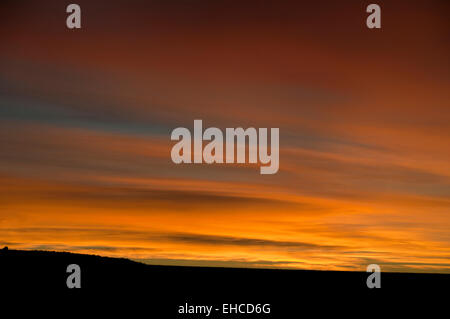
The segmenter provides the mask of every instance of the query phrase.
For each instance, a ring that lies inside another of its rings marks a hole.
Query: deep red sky
[[[23,249],[55,249],[136,258],[150,263],[304,268],[313,269],[363,269],[370,263],[379,263],[383,270],[450,272],[450,200],[449,22],[447,1],[377,1],[382,7],[382,30],[370,30],[365,27],[365,8],[371,1],[293,1],[78,1],[82,9],[82,30],[68,30],[65,26],[67,2],[2,1],[0,8],[0,244]],[[276,175],[264,176],[253,166],[202,165],[178,166],[170,161],[170,132],[178,126],[192,127],[194,119],[202,119],[206,127],[280,127],[280,170]]]

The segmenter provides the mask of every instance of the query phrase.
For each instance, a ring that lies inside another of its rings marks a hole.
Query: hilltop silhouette
[[[40,251],[26,251],[2,249],[0,253],[0,288],[9,291],[23,294],[32,293],[40,295],[58,295],[72,301],[74,297],[90,296],[89,300],[101,305],[101,300],[116,301],[113,306],[136,310],[140,307],[151,309],[153,314],[159,313],[159,318],[195,318],[177,315],[177,307],[186,303],[195,304],[211,304],[218,307],[225,303],[268,303],[272,305],[271,314],[261,315],[261,318],[280,318],[299,311],[333,312],[363,305],[369,306],[376,304],[405,310],[415,306],[413,299],[424,303],[424,298],[433,296],[432,300],[439,305],[439,297],[449,296],[445,293],[450,285],[450,275],[434,274],[382,273],[382,289],[368,289],[365,282],[369,273],[361,272],[313,271],[297,270],[245,269],[169,266],[160,266],[148,265],[122,258],[113,258],[64,252]],[[69,289],[66,285],[67,274],[66,269],[69,264],[78,264],[81,269],[81,289]],[[216,316],[211,318],[246,318],[242,315]]]

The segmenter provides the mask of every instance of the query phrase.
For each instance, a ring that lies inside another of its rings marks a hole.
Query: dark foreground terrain
[[[36,314],[62,308],[68,313],[84,311],[105,315],[122,313],[133,314],[151,318],[291,318],[311,317],[311,312],[319,317],[325,314],[364,317],[378,315],[383,316],[395,314],[404,315],[420,309],[430,311],[446,308],[449,301],[450,275],[424,274],[381,273],[381,289],[367,289],[366,280],[369,274],[364,272],[347,272],[241,269],[164,266],[151,266],[124,259],[58,252],[2,250],[0,254],[0,289],[12,299],[20,300],[26,310],[28,302],[38,303],[32,309]],[[258,305],[271,304],[264,309],[271,312],[258,314],[224,313],[223,304],[249,304]],[[78,264],[81,269],[81,289],[67,289],[66,280],[69,275],[66,271],[68,264]],[[212,314],[179,314],[180,306],[187,306],[205,305],[212,306]],[[8,304],[4,298],[3,307]],[[18,312],[24,309],[15,308]]]

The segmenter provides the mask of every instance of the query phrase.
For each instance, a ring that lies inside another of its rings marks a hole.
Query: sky
[[[66,29],[66,1],[50,2],[3,0],[0,5],[0,244],[16,249],[46,249],[125,257],[153,264],[341,270],[365,270],[368,264],[378,263],[383,271],[450,273],[450,50],[449,3],[445,1],[376,1],[382,7],[382,29],[369,29],[365,26],[367,1],[136,1],[76,1],[81,7],[82,29]],[[193,120],[202,118],[204,127],[280,128],[280,169],[275,175],[261,175],[256,165],[211,164],[175,165],[170,158],[172,130],[180,126],[193,130]]]

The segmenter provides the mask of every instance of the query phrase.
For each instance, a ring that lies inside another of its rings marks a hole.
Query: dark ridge
[[[225,303],[237,303],[272,304],[271,314],[257,315],[250,318],[283,318],[297,312],[300,304],[303,311],[308,309],[323,312],[339,309],[343,306],[375,304],[406,310],[419,305],[424,305],[425,300],[437,305],[442,298],[448,298],[448,290],[450,286],[450,275],[438,274],[381,273],[381,289],[369,289],[365,283],[369,273],[357,272],[221,268],[148,265],[123,258],[113,258],[64,252],[42,251],[24,251],[2,249],[0,253],[0,289],[22,297],[27,295],[32,296],[57,296],[68,302],[78,298],[90,304],[93,300],[99,305],[108,305],[112,302],[116,308],[139,309],[150,307],[153,314],[159,314],[159,318],[207,318],[203,316],[191,317],[177,314],[178,306],[187,304],[204,305],[209,304],[219,308]],[[78,264],[81,269],[81,288],[67,289],[66,279],[70,275],[66,271],[69,264]],[[246,315],[226,316],[217,314],[209,318],[246,318]],[[412,300],[420,300],[420,304],[415,304]],[[325,302],[327,307],[321,306]]]

